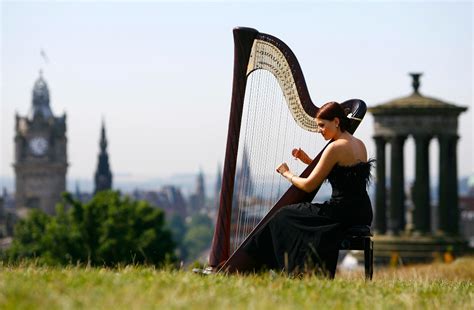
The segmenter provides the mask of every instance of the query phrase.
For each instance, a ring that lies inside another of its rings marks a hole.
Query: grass
[[[70,267],[63,268],[34,266],[34,264],[26,264],[22,266],[0,266],[0,309],[191,309],[303,309],[349,309],[474,309],[474,258],[461,258],[450,264],[436,264],[390,269],[376,269],[373,282],[364,282],[362,273],[338,273],[333,281],[309,276],[299,279],[269,272],[256,275],[238,276],[213,275],[209,276],[201,276],[185,270],[160,270],[148,267],[132,266],[114,269],[102,268]]]

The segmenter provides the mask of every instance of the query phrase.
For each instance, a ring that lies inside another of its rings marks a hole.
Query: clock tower
[[[59,117],[54,116],[49,104],[49,90],[41,72],[34,86],[32,96],[32,104],[30,112],[25,118],[16,114],[15,137],[15,158],[14,167],[16,179],[16,206],[19,211],[25,209],[38,208],[49,214],[54,214],[56,203],[60,201],[62,192],[66,191],[67,153],[66,122],[66,115]]]

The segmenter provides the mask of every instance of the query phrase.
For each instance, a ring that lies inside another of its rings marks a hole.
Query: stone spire
[[[79,183],[80,182],[76,181],[75,192],[75,197],[77,200],[81,200],[81,194],[80,190]]]
[[[95,188],[94,193],[96,193],[103,190],[107,190],[112,188],[112,175],[109,164],[109,160],[107,150],[107,143],[105,127],[104,121],[102,121],[101,137],[100,142],[100,152],[98,158],[98,166],[95,175]]]
[[[243,195],[250,197],[253,195],[254,188],[252,175],[248,153],[246,147],[243,151],[242,159],[240,169],[237,176],[237,180],[241,179],[240,184],[245,184],[244,188],[239,188],[239,192],[240,190]]]
[[[197,177],[196,191],[197,201],[200,207],[204,207],[206,198],[205,187],[204,174],[202,170],[201,168]]]
[[[32,95],[32,108],[30,114],[30,119],[34,119],[38,117],[42,117],[44,119],[48,119],[54,116],[50,107],[49,90],[45,80],[44,79],[41,70],[40,75],[36,81],[33,88]]]

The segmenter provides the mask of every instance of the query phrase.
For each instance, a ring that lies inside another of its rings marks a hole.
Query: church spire
[[[196,193],[199,205],[201,206],[199,207],[203,207],[205,203],[206,197],[205,191],[205,187],[204,174],[201,168],[200,167],[199,173],[197,179],[196,189]]]
[[[76,200],[82,201],[81,200],[81,195],[82,197],[79,185],[79,181],[77,179],[76,181],[75,192],[75,196]]]
[[[98,166],[95,175],[95,188],[94,193],[96,193],[103,190],[107,190],[112,188],[112,175],[109,164],[109,160],[107,150],[107,140],[106,135],[105,124],[102,120],[101,136],[99,146],[100,144],[100,152],[98,158]]]
[[[240,184],[245,184],[244,188],[238,189],[244,192],[242,192],[242,193],[247,196],[251,197],[253,194],[253,180],[251,172],[249,156],[248,153],[247,148],[244,148],[242,158],[241,165],[238,177],[237,179],[241,179]]]
[[[107,143],[105,127],[104,120],[102,120],[101,134],[100,145],[100,150],[101,154],[107,154]]]

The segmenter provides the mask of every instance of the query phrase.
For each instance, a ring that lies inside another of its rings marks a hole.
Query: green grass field
[[[201,309],[316,309],[474,309],[474,258],[461,258],[450,264],[438,264],[424,265],[394,269],[376,269],[373,282],[364,282],[362,273],[338,273],[334,281],[309,276],[298,279],[268,272],[256,275],[239,276],[235,275],[230,276],[220,275],[200,276],[188,271],[160,270],[154,268],[133,266],[115,269],[74,267],[63,268],[41,267],[30,264],[23,266],[0,266],[0,309]]]

